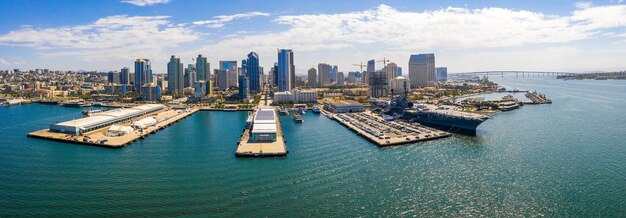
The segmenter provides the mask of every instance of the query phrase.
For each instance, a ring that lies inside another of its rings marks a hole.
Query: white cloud
[[[576,9],[577,8],[582,9],[586,9],[591,7],[594,5],[590,2],[575,2]]]
[[[198,34],[188,28],[169,25],[168,16],[138,16],[117,15],[102,18],[92,23],[84,25],[59,27],[55,28],[39,28],[25,27],[0,36],[0,44],[29,47],[39,50],[40,54],[46,57],[65,56],[74,56],[79,57],[86,61],[95,61],[105,59],[123,59],[130,60],[147,55],[160,55],[167,56],[166,49],[177,46],[180,44],[193,41],[199,38]]]
[[[270,16],[270,14],[269,13],[259,12],[246,12],[248,13],[244,13],[229,15],[225,15],[215,16],[213,20],[207,20],[191,22],[195,25],[202,25],[206,26],[210,28],[219,28],[224,27],[225,23],[230,22],[236,19],[245,19],[258,16]]]
[[[170,0],[124,0],[121,2],[126,3],[128,3],[137,6],[148,6],[158,4],[165,4],[170,2]]]
[[[402,66],[410,53],[454,51],[472,49],[510,49],[514,47],[540,45],[546,44],[556,46],[596,37],[602,37],[602,33],[610,28],[626,28],[626,6],[618,5],[578,9],[568,16],[560,16],[522,10],[495,8],[470,9],[449,7],[444,9],[418,12],[400,11],[384,4],[370,10],[333,14],[318,14],[279,16],[274,22],[286,25],[286,30],[260,34],[246,35],[230,38],[210,44],[195,52],[210,50],[220,51],[220,57],[233,58],[239,57],[247,51],[255,51],[263,57],[275,57],[276,48],[292,48],[300,58],[298,65],[307,67],[325,61],[339,63],[342,67],[352,69],[351,63],[356,63],[367,58],[382,57],[392,58]],[[276,60],[268,58],[267,66]]]

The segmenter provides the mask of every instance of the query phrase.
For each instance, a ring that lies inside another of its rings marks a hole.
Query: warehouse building
[[[261,108],[263,109],[258,109],[254,118],[252,128],[250,139],[249,142],[272,142],[276,141],[277,133],[276,114],[274,109],[268,108]]]
[[[363,105],[355,101],[349,100],[326,100],[324,104],[324,109],[331,112],[336,113],[346,113],[361,112],[365,111]]]
[[[119,109],[102,112],[92,116],[59,123],[53,124],[50,125],[50,131],[71,134],[76,134],[76,135],[102,128],[116,123],[128,121],[134,118],[164,109],[166,107],[161,104],[148,104],[130,108]]]

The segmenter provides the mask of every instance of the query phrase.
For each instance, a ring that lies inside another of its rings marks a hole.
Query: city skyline
[[[352,64],[385,58],[397,64],[401,68],[408,69],[408,58],[411,54],[426,53],[437,53],[437,66],[447,66],[451,72],[490,70],[525,70],[570,71],[623,70],[626,66],[620,58],[626,55],[626,6],[623,1],[614,0],[582,2],[560,1],[547,3],[539,1],[515,2],[489,2],[475,1],[459,3],[452,1],[413,4],[408,1],[341,3],[332,3],[351,7],[323,7],[330,2],[307,3],[295,8],[294,3],[284,2],[263,6],[251,7],[239,2],[215,3],[194,9],[199,3],[192,1],[149,1],[134,0],[130,1],[96,1],[80,3],[62,1],[48,2],[40,1],[18,2],[4,1],[0,15],[5,22],[0,27],[0,69],[29,69],[44,68],[64,70],[110,71],[132,66],[132,60],[140,57],[151,59],[154,74],[165,74],[170,55],[180,57],[183,64],[193,63],[192,59],[201,53],[208,58],[208,62],[216,64],[222,60],[240,60],[254,50],[261,58],[259,66],[269,70],[275,61],[276,48],[293,48],[296,75],[305,75],[310,67],[322,63],[336,65],[344,72],[358,70]],[[57,13],[62,10],[68,10],[76,13],[66,13],[58,18],[51,18],[45,14]],[[99,11],[85,10],[97,6]],[[190,13],[202,9],[207,13]],[[21,14],[19,8],[30,8]]]

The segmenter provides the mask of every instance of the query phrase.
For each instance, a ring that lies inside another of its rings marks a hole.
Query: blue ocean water
[[[535,216],[616,217],[626,215],[626,81],[567,81],[545,78],[493,77],[496,81],[508,87],[542,92],[554,101],[552,105],[527,105],[518,110],[500,113],[481,125],[475,137],[456,135],[446,139],[388,148],[379,148],[332,120],[314,113],[304,115],[304,124],[297,124],[287,116],[281,118],[290,154],[282,158],[235,158],[234,152],[247,116],[246,112],[199,112],[155,134],[121,149],[110,149],[36,139],[25,137],[28,132],[46,128],[49,123],[81,117],[80,109],[37,104],[0,108],[0,187],[0,216],[154,216],[158,215],[263,216],[465,216],[473,215],[498,216]]]

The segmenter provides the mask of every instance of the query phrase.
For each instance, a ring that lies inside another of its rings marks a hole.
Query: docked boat
[[[289,115],[289,111],[288,108],[280,108],[279,113],[281,115]]]
[[[303,120],[301,115],[297,113],[294,113],[293,118],[296,123],[303,123]]]
[[[59,104],[59,101],[55,100],[43,100],[36,102],[40,104],[51,105],[55,105]]]
[[[103,110],[99,110],[89,109],[87,110],[83,110],[82,112],[84,116],[89,117],[97,113],[103,112]]]
[[[519,104],[517,102],[513,101],[504,101],[506,102],[501,102],[498,104],[498,108],[502,111],[508,111],[512,110],[517,109],[519,108]]]
[[[312,112],[315,113],[320,113],[320,108],[316,105],[312,107]]]
[[[91,105],[93,106],[97,106],[100,107],[107,106],[107,104],[103,102],[95,102]]]
[[[86,107],[91,106],[91,104],[86,102],[82,100],[68,100],[70,101],[65,101],[61,103],[61,106],[68,107]]]

